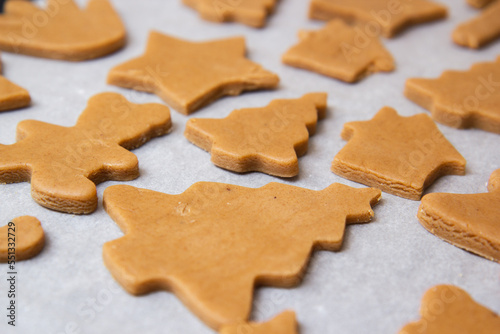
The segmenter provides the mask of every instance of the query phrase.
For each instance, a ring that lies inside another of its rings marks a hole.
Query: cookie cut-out
[[[433,119],[440,123],[453,127],[462,129],[467,128],[478,128],[489,132],[500,133],[500,77],[500,56],[496,61],[474,64],[469,71],[445,71],[438,79],[409,78],[406,83],[405,94],[407,98],[431,112]]]
[[[447,8],[437,3],[425,0],[403,0],[399,1],[387,0],[311,0],[309,15],[311,19],[326,20],[330,20],[336,18],[341,18],[345,20],[365,23],[367,33],[372,34],[381,34],[389,38],[394,36],[409,26],[442,19],[447,16]]]
[[[13,110],[29,106],[31,102],[31,98],[29,92],[25,89],[13,83],[4,77],[5,76],[0,75],[0,112],[3,111]],[[0,74],[2,70],[2,64],[0,60]]]
[[[429,231],[440,238],[456,246],[496,262],[500,262],[500,169],[492,174],[489,184],[489,193],[473,194],[459,194],[437,193],[424,196],[418,212],[418,218],[422,225]]]
[[[219,332],[219,334],[290,334],[298,334],[297,323],[296,317],[294,311],[285,311],[268,322],[264,323],[244,323],[232,325],[224,326],[222,328]]]
[[[394,70],[395,66],[393,57],[384,47],[377,37],[364,39],[361,45],[357,39],[360,27],[352,27],[340,20],[333,20],[320,30],[316,31],[303,31],[299,33],[300,42],[285,53],[282,58],[283,62],[288,65],[312,71],[347,82],[356,82],[372,73],[383,71],[388,72]]]
[[[144,55],[113,68],[108,74],[108,83],[117,86],[153,93],[159,96],[175,109],[184,114],[189,114],[214,101],[225,95],[239,95],[244,90],[273,89],[279,84],[278,76],[264,69],[259,65],[245,58],[246,50],[244,37],[238,37],[205,42],[189,42],[156,32],[151,32],[147,48]]]
[[[456,44],[472,48],[479,48],[491,42],[500,37],[500,1],[497,1],[489,6],[477,17],[458,26],[454,31],[452,36],[453,40]]]
[[[349,141],[345,147],[335,156],[332,166],[332,171],[336,174],[350,180],[378,188],[390,194],[413,200],[419,200],[425,189],[438,178],[445,175],[464,175],[466,162],[460,154],[443,135],[428,115],[421,114],[410,117],[400,117],[394,109],[386,107],[379,111],[372,120],[346,123],[341,134],[343,139]]]
[[[248,319],[252,303],[254,286],[259,285],[290,287],[298,284],[305,271],[312,249],[340,250],[346,224],[369,222],[373,216],[371,206],[377,203],[381,195],[378,189],[357,189],[339,184],[334,184],[320,192],[272,182],[262,188],[254,189],[227,184],[202,182],[194,184],[181,195],[171,195],[128,186],[111,186],[104,191],[104,208],[126,235],[119,239],[106,243],[103,250],[104,262],[116,280],[130,293],[138,295],[158,290],[169,290],[176,294],[197,316],[213,328],[218,329],[222,326],[244,322]]]
[[[468,293],[458,287],[449,285],[439,285],[428,290],[424,295],[420,311],[421,320],[406,325],[398,334],[489,334],[500,333],[500,317],[491,310],[475,302]]]
[[[298,157],[303,155],[307,152],[309,136],[315,134],[317,120],[323,118],[326,112],[327,98],[326,93],[311,93],[299,99],[287,99],[274,100],[267,107],[235,110],[227,117],[223,119],[191,119],[187,122],[185,134],[186,138],[196,145],[207,151],[211,152],[213,163],[222,168],[237,172],[257,171],[277,176],[286,177],[296,176],[299,172]]]
[[[31,194],[35,201],[42,206],[58,211],[77,214],[85,214],[93,212],[97,205],[96,184],[107,180],[131,180],[139,177],[138,161],[136,156],[127,150],[138,147],[152,138],[167,133],[171,126],[170,113],[168,107],[158,104],[149,104],[139,105],[128,102],[123,96],[115,93],[102,93],[91,98],[85,111],[81,114],[76,125],[72,127],[64,127],[33,120],[19,122],[17,129],[17,143],[8,146],[0,145],[0,183],[31,182]]]
[[[198,11],[203,19],[215,22],[238,22],[253,27],[259,28],[265,25],[267,16],[273,12],[277,0],[182,0],[184,4]]]
[[[496,0],[467,0],[467,3],[472,6],[478,8],[482,8]]]
[[[0,111],[6,111],[18,109],[29,106],[31,102],[31,98],[27,90],[13,83],[4,77],[5,76],[0,75]]]
[[[116,51],[124,46],[126,41],[126,32],[119,16],[108,0],[89,0],[86,9],[80,9],[74,0],[48,0],[46,9],[42,9],[27,0],[7,1],[4,13],[0,15],[0,49],[10,52],[40,57],[76,61],[81,61],[101,57]]]
[[[0,262],[7,262],[13,260],[20,261],[29,259],[39,254],[43,249],[45,242],[44,232],[40,222],[37,218],[29,216],[22,216],[12,220],[13,225],[10,223],[0,228]],[[15,259],[11,256],[15,254]]]

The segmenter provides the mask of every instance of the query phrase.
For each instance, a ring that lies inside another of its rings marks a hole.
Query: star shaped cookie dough
[[[332,164],[332,171],[336,174],[350,180],[375,187],[394,195],[413,200],[420,200],[425,188],[432,184],[439,177],[450,174],[459,175],[464,175],[466,162],[457,150],[446,139],[429,116],[421,114],[410,117],[400,117],[393,108],[385,107],[379,111],[372,120],[346,123],[341,134],[342,138],[350,142],[336,155]]]
[[[452,36],[454,43],[471,48],[479,48],[491,42],[500,37],[500,1],[497,1],[484,9],[479,16],[458,26],[454,31]]]
[[[423,298],[420,313],[422,317],[419,321],[408,324],[398,334],[487,334],[500,333],[500,317],[491,310],[475,302],[468,293],[458,287],[449,285],[441,285],[432,288],[426,292]]]
[[[0,112],[2,111],[13,110],[29,106],[31,102],[31,98],[27,90],[13,83],[4,77],[5,76],[0,75]],[[0,74],[2,70],[2,65],[0,61]]]
[[[31,182],[31,194],[35,201],[42,206],[58,211],[77,214],[85,214],[93,212],[97,206],[96,183],[111,180],[132,180],[139,176],[138,160],[136,156],[127,150],[138,147],[152,138],[167,133],[171,126],[170,113],[166,106],[155,104],[137,105],[129,102],[121,95],[114,93],[102,93],[91,98],[86,109],[80,116],[76,125],[72,127],[64,127],[33,120],[19,122],[17,129],[17,143],[10,145],[0,145],[0,183]]]
[[[184,114],[189,114],[214,101],[225,95],[239,95],[243,90],[273,89],[279,84],[278,76],[264,69],[257,64],[246,59],[245,41],[244,37],[238,37],[206,42],[189,42],[156,32],[151,32],[147,48],[144,55],[113,68],[108,74],[108,83],[118,86],[157,94],[176,110]]]
[[[388,72],[395,69],[394,59],[381,43],[378,37],[368,37],[361,46],[357,42],[359,27],[352,27],[340,20],[332,20],[319,31],[303,31],[299,33],[300,42],[287,51],[282,57],[282,61],[288,65],[312,71],[350,83],[358,81],[372,73],[383,71]]]
[[[89,0],[86,9],[80,9],[74,0],[47,0],[47,9],[42,9],[28,0],[18,0],[6,2],[4,14],[0,14],[0,49],[5,51],[47,58],[75,61],[81,61],[101,57],[122,48],[126,42],[126,32],[121,19],[108,0]]]
[[[241,334],[245,333],[260,334],[298,334],[297,326],[298,327],[296,319],[295,313],[291,311],[286,311],[276,317],[268,322],[264,323],[244,323],[232,325],[224,326],[219,332],[219,334]]]
[[[262,188],[254,189],[227,184],[203,182],[194,184],[181,195],[171,195],[128,186],[111,186],[104,191],[104,208],[126,234],[123,238],[105,243],[103,250],[104,262],[116,280],[130,293],[139,295],[158,290],[168,290],[174,293],[203,321],[218,331],[224,325],[238,324],[247,320],[251,310],[254,286],[259,285],[290,287],[299,283],[305,272],[308,260],[313,249],[337,250],[341,248],[346,224],[369,222],[374,214],[370,206],[377,203],[381,195],[378,189],[357,189],[339,184],[334,184],[320,192],[272,182]]]
[[[336,18],[340,18],[350,21],[355,21],[366,24],[363,28],[366,34],[381,34],[387,37],[393,37],[401,31],[409,26],[445,18],[447,15],[447,8],[432,1],[424,0],[402,0],[398,1],[390,0],[311,0],[309,15],[311,19],[328,20]]]
[[[489,193],[475,194],[455,194],[437,193],[424,196],[418,212],[418,218],[422,225],[429,231],[447,242],[493,261],[500,262],[500,168],[491,175],[488,187]]]
[[[267,16],[273,12],[277,0],[182,0],[184,4],[198,11],[203,19],[215,22],[238,22],[253,27],[259,28],[265,25]]]
[[[412,78],[407,80],[405,91],[406,97],[431,112],[433,119],[440,123],[453,127],[462,129],[467,128],[478,128],[483,130],[500,134],[500,56],[496,61],[474,64],[469,71],[445,71],[439,78],[435,79]]]
[[[252,171],[258,171],[272,175],[283,177],[293,177],[299,173],[298,158],[307,152],[309,136],[315,133],[317,120],[324,117],[326,111],[327,97],[326,93],[311,93],[299,99],[282,99],[272,101],[267,107],[235,110],[227,117],[223,119],[191,119],[187,122],[185,134],[186,138],[196,145],[212,153],[212,162],[219,167],[240,173]]]

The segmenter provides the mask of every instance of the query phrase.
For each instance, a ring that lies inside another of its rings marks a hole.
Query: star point
[[[126,88],[153,93],[159,96],[175,109],[184,114],[189,114],[226,95],[238,95],[247,90],[270,89],[276,88],[279,82],[278,76],[264,69],[259,65],[245,58],[245,41],[243,37],[237,37],[205,42],[190,42],[156,32],[152,32],[144,55],[117,66],[110,71],[108,77],[108,83]]]

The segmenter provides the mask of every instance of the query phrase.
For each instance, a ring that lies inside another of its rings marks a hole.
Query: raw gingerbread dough
[[[494,261],[500,262],[500,168],[491,175],[488,188],[490,193],[474,194],[455,194],[437,193],[424,196],[418,212],[418,218],[423,226],[433,234],[454,245]]]
[[[8,80],[3,76],[0,75],[0,111],[13,110],[29,106],[31,102],[31,98],[27,90],[15,84]],[[0,61],[0,74],[2,70],[2,65]]]
[[[327,98],[326,93],[310,93],[299,99],[275,100],[265,107],[235,110],[227,117],[223,119],[191,119],[187,122],[185,135],[188,140],[212,154],[212,162],[219,167],[238,172],[258,171],[272,175],[284,177],[296,176],[299,172],[298,157],[303,155],[307,152],[309,136],[315,133],[317,120],[323,118],[326,112]]]
[[[295,314],[293,311],[285,311],[268,322],[264,323],[244,323],[224,326],[219,332],[219,334],[298,334],[298,327]]]
[[[262,188],[254,189],[227,184],[203,182],[194,184],[181,195],[171,195],[123,185],[108,187],[104,193],[104,208],[127,235],[119,239],[106,243],[103,249],[104,262],[117,281],[130,293],[138,295],[158,290],[169,290],[176,294],[199,318],[215,329],[219,329],[223,326],[245,322],[250,314],[254,287],[261,285],[288,287],[298,284],[304,275],[312,249],[337,250],[341,248],[346,224],[369,222],[374,215],[370,206],[377,203],[381,195],[378,189],[357,189],[339,184],[334,184],[320,192],[272,182]]]
[[[158,104],[149,104],[139,105],[128,102],[123,96],[115,93],[101,93],[91,98],[86,109],[80,116],[76,125],[72,127],[64,127],[33,120],[22,121],[17,128],[17,143],[8,146],[0,145],[0,183],[31,182],[31,193],[35,201],[42,206],[58,211],[79,214],[93,213],[97,206],[96,184],[108,180],[132,180],[139,176],[138,158],[126,149],[132,149],[140,146],[152,138],[167,133],[171,126],[170,113],[168,107]]]
[[[446,71],[437,79],[414,78],[407,80],[405,92],[406,97],[431,112],[433,119],[443,124],[457,128],[476,128],[500,134],[500,78],[500,56],[496,61],[475,64],[469,71]]]
[[[381,71],[388,72],[394,70],[395,66],[393,57],[384,47],[378,37],[368,37],[362,40],[358,39],[360,28],[350,26],[340,20],[332,20],[319,31],[303,31],[299,33],[300,42],[287,51],[282,57],[282,61],[288,65],[312,71],[347,82],[356,82],[370,74]]]
[[[455,43],[464,46],[477,49],[487,44],[500,37],[500,1],[496,1],[496,2],[484,9],[481,14],[477,17],[458,26],[454,31],[452,37]]]
[[[441,285],[432,288],[424,295],[420,312],[423,319],[406,325],[398,334],[489,334],[500,333],[500,317],[490,310],[474,301],[467,292],[457,287],[449,285]]]
[[[310,18],[322,20],[330,20],[334,18],[341,18],[345,20],[359,22],[367,25],[362,28],[368,33],[382,34],[387,37],[393,37],[408,26],[427,22],[442,19],[447,16],[447,8],[434,2],[426,0],[311,0],[309,14]]]
[[[468,4],[477,8],[481,8],[484,7],[494,1],[497,1],[495,0],[467,0]]]
[[[279,82],[278,76],[264,69],[260,66],[246,59],[245,39],[240,37],[204,42],[189,42],[156,32],[151,32],[149,39],[146,53],[142,56],[117,66],[110,71],[108,77],[108,83],[118,86],[157,94],[176,110],[184,114],[189,114],[214,101],[225,95],[238,95],[245,90],[270,89],[275,88]]]
[[[14,259],[9,259],[9,248],[15,248],[15,261],[19,261],[29,259],[39,254],[44,247],[45,241],[44,232],[40,222],[37,218],[29,216],[22,216],[12,220],[13,226],[6,225],[0,228],[0,262],[7,262]]]
[[[183,0],[183,3],[197,10],[202,18],[214,22],[224,22],[233,21],[245,24],[254,27],[259,28],[265,25],[267,16],[273,11],[277,0]]]
[[[41,9],[29,1],[23,0],[7,1],[5,8],[5,13],[0,16],[0,49],[10,52],[40,57],[76,61],[81,61],[101,57],[116,51],[124,46],[126,41],[126,32],[119,16],[108,0],[89,0],[86,9],[80,9],[74,0],[47,0],[47,9]]]
[[[448,141],[439,130],[429,116],[421,114],[410,117],[400,117],[394,109],[385,106],[371,121],[365,121],[346,123],[341,135],[343,139],[350,142],[335,156],[332,166],[332,171],[336,174],[353,181],[378,188],[386,192],[405,198],[416,200],[420,199],[425,188],[432,184],[439,177],[450,174],[461,175],[465,174],[466,161]]]

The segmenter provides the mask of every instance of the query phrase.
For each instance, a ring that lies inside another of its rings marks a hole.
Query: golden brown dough
[[[48,0],[46,9],[41,9],[29,1],[23,0],[7,1],[5,8],[5,13],[0,16],[0,49],[9,52],[25,54],[40,57],[76,61],[81,61],[101,57],[122,48],[126,41],[126,31],[120,18],[108,0],[89,0],[86,8],[81,10],[73,0]]]
[[[488,188],[490,193],[474,194],[455,194],[437,193],[424,196],[418,212],[418,218],[421,224],[429,231],[447,242],[493,261],[500,262],[500,168],[491,175]]]
[[[44,232],[40,222],[37,218],[29,216],[22,216],[12,220],[13,226],[12,224],[8,224],[0,228],[0,262],[16,261],[20,261],[32,258],[40,253],[44,246],[45,242]],[[15,259],[9,257],[12,252],[9,252],[9,248],[14,248]]]
[[[471,48],[479,48],[495,40],[500,37],[500,1],[496,1],[496,2],[484,9],[481,14],[477,17],[458,26],[454,31],[452,36],[454,43]]]
[[[346,123],[341,135],[343,139],[350,142],[336,155],[332,164],[332,171],[336,174],[350,180],[374,187],[397,196],[419,201],[425,189],[439,177],[450,174],[464,175],[466,161],[443,135],[429,116],[422,114],[409,117],[400,117],[394,109],[386,107],[378,112],[372,120]]]
[[[500,333],[500,317],[490,310],[474,301],[468,293],[457,287],[449,285],[441,285],[432,288],[426,292],[423,298],[420,313],[422,317],[419,321],[408,324],[398,334],[489,334]]]
[[[21,87],[11,82],[4,77],[0,75],[0,111],[5,111],[19,109],[27,106],[31,103],[31,99],[28,91]]]
[[[309,136],[315,133],[317,120],[323,118],[326,112],[327,98],[326,93],[310,93],[299,99],[286,99],[274,100],[268,106],[261,108],[251,108],[236,110],[224,119],[190,119],[187,123],[185,133],[186,138],[194,144],[211,153],[213,163],[219,167],[238,172],[258,171],[272,175],[284,177],[293,177],[299,173],[298,158],[307,152]]]
[[[274,89],[279,83],[278,76],[264,69],[257,64],[246,59],[245,39],[240,37],[204,42],[189,42],[156,32],[151,32],[145,54],[140,57],[117,66],[110,71],[108,77],[108,83],[118,86],[157,94],[176,110],[184,114],[189,114],[225,95],[239,95],[243,90]]]
[[[106,243],[103,249],[104,262],[116,280],[130,293],[138,295],[158,290],[169,290],[176,294],[199,318],[215,329],[219,329],[223,326],[245,322],[250,313],[255,285],[290,287],[299,283],[304,274],[312,249],[340,250],[346,224],[369,222],[373,216],[371,206],[377,203],[381,195],[378,189],[357,189],[336,183],[323,190],[316,191],[275,183],[256,189],[218,183],[201,182],[194,184],[181,195],[171,195],[122,185],[108,187],[104,193],[104,208],[127,235],[119,239]]]
[[[31,98],[27,90],[13,83],[4,77],[5,76],[0,75],[0,112],[3,111],[13,110],[29,106],[31,102]],[[1,61],[0,62],[0,73],[2,72],[3,68]]]
[[[244,333],[253,334],[298,334],[298,327],[294,311],[285,311],[268,322],[264,323],[244,323],[224,326],[219,333],[222,334],[246,334]]]
[[[447,15],[447,8],[434,2],[426,0],[311,0],[309,12],[310,18],[322,20],[330,20],[334,18],[341,18],[345,20],[350,21],[365,23],[369,32],[373,32],[376,34],[381,34],[387,37],[393,37],[404,29],[409,26],[445,18]]]
[[[478,8],[482,8],[496,0],[467,0],[468,4],[474,7]]]
[[[405,91],[406,97],[431,112],[433,119],[440,123],[457,128],[478,128],[489,132],[500,133],[500,77],[500,57],[494,62],[478,63],[472,66],[470,70],[464,71],[445,71],[439,78],[435,79],[412,78],[407,80]]]
[[[91,98],[87,107],[73,127],[64,127],[33,120],[27,120],[19,123],[17,129],[17,143],[6,146],[0,144],[0,183],[31,182],[31,192],[34,199],[38,204],[54,210],[68,213],[85,214],[93,212],[97,206],[96,184],[108,180],[132,180],[139,176],[138,158],[126,149],[132,149],[140,146],[152,138],[167,133],[171,126],[170,112],[166,106],[158,104],[149,104],[139,105],[128,102],[123,96],[115,93],[101,93]]]
[[[300,42],[287,51],[282,57],[282,61],[288,65],[312,71],[347,82],[356,82],[372,73],[383,71],[388,72],[395,69],[394,59],[381,43],[378,37],[370,37],[362,32],[361,27],[352,27],[340,20],[332,20],[319,31],[303,31],[299,33]]]
[[[27,90],[13,83],[4,77],[5,76],[0,75],[0,112],[3,111],[13,110],[29,106],[31,102],[31,98]],[[0,72],[1,70],[1,63],[0,65]]]
[[[182,0],[184,4],[189,6],[198,11],[203,19],[215,22],[238,22],[253,27],[259,28],[265,25],[267,16],[273,12],[277,0]]]

